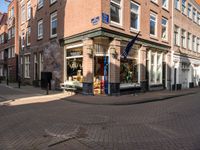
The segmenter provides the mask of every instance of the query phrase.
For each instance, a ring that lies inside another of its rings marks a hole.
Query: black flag
[[[139,35],[140,31],[139,31],[135,37],[128,43],[125,49],[124,49],[122,54],[120,55],[122,56],[126,59],[128,55],[128,54],[132,48],[133,45],[137,39]]]

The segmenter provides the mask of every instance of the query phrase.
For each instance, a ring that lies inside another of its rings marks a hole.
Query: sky
[[[7,12],[7,8],[9,3],[7,2],[4,1],[6,0],[0,0],[0,12]]]

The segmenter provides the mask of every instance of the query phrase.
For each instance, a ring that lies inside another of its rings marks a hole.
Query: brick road
[[[120,106],[121,105],[101,105],[74,103],[64,100],[55,101],[44,103],[39,103],[14,106],[0,106],[0,150],[104,150],[162,150],[196,150],[200,149],[200,99],[199,101],[200,93],[192,95],[167,100],[141,104]]]

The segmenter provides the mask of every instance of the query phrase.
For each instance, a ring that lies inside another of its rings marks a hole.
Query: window
[[[121,25],[122,23],[122,17],[121,19],[122,15],[121,0],[111,0],[110,6],[110,10],[111,22],[116,23]]]
[[[27,30],[27,35],[26,33],[27,41],[27,46],[31,45],[30,44],[30,42],[31,38],[30,40],[31,34],[31,27],[28,27]]]
[[[25,64],[24,77],[26,78],[30,78],[30,57],[31,56],[27,55],[23,58],[25,58]]]
[[[156,28],[157,24],[157,18],[156,14],[152,13],[150,15],[150,35],[156,36],[157,32],[156,34],[157,30],[156,32],[157,26]]]
[[[34,80],[37,80],[38,78],[38,59],[37,54],[34,54]]]
[[[22,5],[21,8],[21,23],[23,24],[25,21],[25,5]]]
[[[193,21],[196,22],[197,22],[197,13],[196,9],[193,9]]]
[[[136,29],[134,30],[139,30],[140,20],[139,12],[140,8],[141,7],[137,4],[131,1],[131,28]]]
[[[175,26],[174,29],[174,44],[178,46],[180,46],[180,41],[179,43],[180,39],[179,41],[180,34],[180,30],[178,26]]]
[[[56,2],[58,0],[50,0],[50,4],[52,4]]]
[[[162,6],[163,8],[168,9],[168,0],[162,0]]]
[[[11,47],[11,57],[15,57],[15,48],[13,47]]]
[[[197,16],[197,24],[200,25],[200,13],[198,11]]]
[[[188,49],[191,50],[192,50],[192,44],[191,33],[188,33],[188,42],[187,46],[188,44]]]
[[[197,37],[193,36],[192,41],[192,50],[195,51],[196,51],[196,38]]]
[[[3,66],[0,66],[0,75],[2,78],[3,74]]]
[[[52,37],[56,37],[57,35],[57,12],[56,12],[52,14],[51,15],[51,34],[50,32],[51,36]]]
[[[167,40],[168,38],[168,32],[167,34],[168,28],[168,23],[167,19],[163,18],[162,19],[162,34],[161,32],[162,36],[161,34],[162,39]]]
[[[31,18],[31,14],[32,16],[31,11],[32,11],[31,8],[31,2],[30,0],[27,4],[27,20],[30,20]]]
[[[0,60],[4,60],[4,51],[1,51],[0,54]]]
[[[186,0],[182,0],[182,13],[186,14]]]
[[[43,55],[41,51],[39,54],[39,79],[41,79],[41,73],[43,70],[43,66],[44,64]]]
[[[12,28],[8,29],[8,40],[12,39],[11,38],[11,33],[12,35],[11,31],[12,33],[11,29]]]
[[[11,37],[14,38],[15,36],[15,27],[12,27],[11,30]]]
[[[182,29],[181,32],[181,46],[184,48],[186,48],[186,31]]]
[[[42,8],[43,6],[44,0],[38,0],[38,9]]]
[[[38,39],[42,39],[43,37],[43,20],[39,20],[41,21],[38,21]]]
[[[175,8],[179,10],[180,10],[180,0],[175,0]]]
[[[191,4],[188,3],[188,17],[192,19],[192,8]]]
[[[151,84],[162,84],[162,53],[152,52],[150,51],[149,53],[150,57],[149,55],[150,61],[150,80]]]
[[[157,0],[151,0],[152,2],[157,3]]]
[[[12,7],[10,13],[10,17],[14,17],[14,7]]]
[[[8,48],[8,58],[11,58],[11,48]]]
[[[200,52],[200,39],[198,37],[197,40],[196,45],[197,43],[196,47],[196,51],[199,52]]]

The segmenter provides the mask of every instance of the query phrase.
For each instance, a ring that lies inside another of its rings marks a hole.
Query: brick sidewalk
[[[188,95],[194,94],[200,92],[200,88],[194,88],[190,89],[186,89],[178,91],[169,91],[167,90],[150,92],[133,94],[131,95],[113,96],[91,96],[75,95],[64,99],[71,102],[72,102],[88,104],[103,105],[126,105],[143,103],[148,102],[157,101],[174,98],[174,97],[178,97]]]

